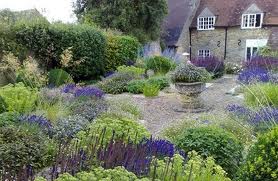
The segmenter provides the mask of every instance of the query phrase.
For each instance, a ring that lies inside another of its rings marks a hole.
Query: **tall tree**
[[[136,36],[141,42],[158,39],[160,35],[160,30],[162,22],[167,13],[167,4],[166,0],[76,0],[75,7],[75,12],[78,18],[81,22],[85,20],[91,19],[93,23],[103,28],[107,28],[116,29],[128,34]]]

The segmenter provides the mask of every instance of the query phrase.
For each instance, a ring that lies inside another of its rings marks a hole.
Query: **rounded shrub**
[[[130,82],[129,82],[127,86],[127,90],[129,93],[138,94],[143,93],[143,90],[146,83],[146,80],[134,80]]]
[[[179,83],[177,82],[184,83],[189,83],[200,82],[204,82],[208,81],[211,77],[211,75],[203,68],[196,67],[195,65],[189,64],[180,64],[175,70],[172,76],[172,81],[175,83]]]
[[[124,73],[125,74],[120,73],[116,73],[106,78],[97,84],[97,86],[101,89],[106,93],[111,94],[120,94],[124,92],[127,92],[127,86],[130,81],[134,79],[134,76],[130,74]]]
[[[55,146],[48,137],[44,134],[38,129],[34,127],[30,127],[26,125],[10,125],[6,126],[0,127],[0,156],[1,154],[0,165],[1,165],[0,172],[13,175],[14,174],[19,174],[24,168],[32,166],[33,169],[38,169],[46,167],[44,166],[49,166],[54,156]]]
[[[38,93],[37,89],[33,89],[29,87],[27,87],[22,83],[18,83],[14,85],[10,84],[6,86],[0,88],[0,95],[6,103],[7,107],[7,111],[13,112],[11,111],[13,111],[21,113],[32,111],[35,107],[35,103],[36,103],[38,97]]]
[[[256,180],[257,181],[274,181],[278,180],[278,171],[277,167],[278,159],[278,146],[277,142],[278,138],[278,127],[274,127],[271,131],[260,136],[259,136],[258,140],[255,144],[251,149],[247,157],[246,161],[243,165],[240,176],[241,180],[252,181]]]
[[[55,180],[58,181],[78,181],[83,180],[81,181],[90,180],[112,180],[133,181],[141,181],[139,180],[145,181],[149,181],[149,179],[143,178],[145,179],[140,179],[133,173],[128,171],[124,168],[122,167],[118,167],[111,169],[106,169],[99,167],[100,168],[96,168],[89,172],[81,172],[76,174],[76,176],[73,176],[67,173],[60,175],[58,179]],[[37,180],[35,181],[40,181],[38,180]]]
[[[157,86],[161,90],[165,88],[170,86],[170,82],[169,84],[170,81],[167,77],[163,76],[155,76],[157,77],[152,77],[147,80],[147,83]]]
[[[205,157],[211,156],[215,159],[216,163],[223,167],[223,168],[230,176],[234,176],[235,173],[242,159],[242,155],[243,147],[242,145],[234,135],[226,132],[220,128],[208,127],[202,127],[198,128],[194,128],[186,129],[175,141],[177,144],[177,146],[187,152],[195,150],[201,155]]]
[[[129,36],[123,36],[108,34],[110,35],[106,35],[107,45],[105,49],[105,70],[106,72],[115,70],[118,66],[126,65],[128,64],[130,60],[136,60],[138,54],[138,50],[140,46],[140,44],[136,38]],[[136,61],[132,62],[135,63],[135,62]]]
[[[175,64],[172,61],[172,60],[165,57],[160,56],[156,56],[151,58],[150,57],[147,61],[146,59],[146,66],[148,70],[152,70],[156,73],[164,74],[168,73],[171,69],[175,68]]]
[[[1,114],[0,115],[0,127],[8,125],[12,125],[17,123],[19,120],[19,116],[20,114],[16,112],[5,112]]]
[[[93,123],[90,125],[88,131],[83,131],[79,132],[77,136],[85,146],[90,144],[90,139],[92,136],[101,135],[102,130],[105,130],[105,133],[103,137],[103,141],[104,145],[108,143],[109,143],[112,138],[114,131],[114,140],[121,139],[125,141],[125,142],[132,141],[137,143],[141,141],[143,139],[150,136],[150,134],[146,129],[146,128],[135,121],[127,118],[122,117],[114,118],[107,116],[108,117],[103,117],[98,119]]]
[[[64,84],[71,83],[73,82],[73,80],[71,76],[65,71],[61,69],[52,69],[48,74],[48,81],[49,85],[52,85],[58,87]]]

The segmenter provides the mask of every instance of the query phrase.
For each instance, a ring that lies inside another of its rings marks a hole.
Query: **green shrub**
[[[146,59],[146,66],[148,70],[153,70],[155,73],[160,74],[165,74],[169,72],[170,70],[175,68],[175,65],[172,60],[165,57],[160,56],[156,56],[151,58],[150,57],[147,61]]]
[[[136,59],[138,54],[138,50],[140,46],[140,44],[137,39],[129,36],[123,36],[108,34],[110,35],[106,35],[107,43],[105,54],[105,68],[106,72],[115,70],[118,66],[126,65],[130,62],[127,61],[134,61],[134,63]]]
[[[129,74],[115,73],[117,74],[115,74],[111,76],[106,78],[97,84],[97,86],[101,89],[106,93],[111,94],[120,94],[124,92],[127,92],[127,86],[130,81],[134,79],[134,76]]]
[[[143,90],[145,85],[147,81],[145,80],[134,80],[130,82],[129,82],[127,86],[127,90],[129,93],[138,94],[143,93]]]
[[[175,83],[189,83],[200,82],[204,82],[208,81],[211,77],[211,76],[204,68],[200,68],[195,66],[191,64],[180,64],[175,70],[172,76],[172,81]]]
[[[255,84],[247,87],[244,92],[245,100],[246,101],[247,105],[254,106],[273,106],[278,107],[278,85],[276,84],[267,83],[263,84]]]
[[[49,85],[53,85],[57,87],[58,87],[64,84],[71,83],[73,82],[73,80],[71,76],[65,71],[61,69],[52,69],[48,74],[48,81]]]
[[[0,128],[1,126],[12,125],[18,122],[19,120],[19,113],[13,112],[7,112],[0,114]]]
[[[133,141],[137,143],[141,141],[142,139],[150,136],[150,133],[141,125],[135,121],[127,118],[117,118],[107,117],[103,117],[98,119],[93,123],[89,126],[89,130],[86,132],[87,131],[82,131],[77,134],[77,137],[81,140],[81,144],[85,146],[90,146],[88,145],[88,141],[92,141],[89,139],[93,136],[100,135],[102,130],[106,128],[106,131],[103,140],[104,145],[108,143],[111,140],[112,136],[114,130],[115,134],[114,138],[115,140],[120,138],[127,142],[128,140]]]
[[[135,102],[130,99],[130,97],[113,97],[108,100],[108,107],[109,107],[108,111],[101,115],[103,116],[100,117],[107,117],[123,118],[127,118],[133,120],[138,120],[143,117],[142,116],[141,110],[138,107]]]
[[[66,24],[56,23],[51,25],[47,24],[40,23],[30,24],[25,23],[18,26],[16,30],[16,36],[18,43],[26,46],[30,50],[34,53],[36,59],[37,58],[49,68],[53,68],[53,66],[61,66],[61,56],[66,49],[71,48],[72,56],[72,60],[66,70],[72,75],[75,80],[81,80],[96,79],[104,73],[104,66],[105,52],[106,42],[104,37],[101,32],[91,27],[86,25],[76,24]]]
[[[66,173],[62,175],[60,175],[58,179],[54,180],[57,181],[87,181],[91,180],[94,181],[101,180],[105,181],[103,180],[127,181],[141,181],[139,180],[145,181],[149,181],[149,179],[140,179],[133,173],[128,171],[122,167],[117,167],[113,169],[104,169],[100,167],[98,168],[96,168],[89,172],[81,172],[76,174],[78,175],[74,176],[69,175],[71,174]]]
[[[161,91],[163,89],[170,86],[170,82],[169,84],[170,81],[167,77],[163,76],[154,76],[156,77],[152,77],[147,80],[147,83],[158,86]]]
[[[158,96],[160,89],[161,88],[157,85],[148,83],[146,84],[145,85],[143,89],[143,93],[145,97],[153,97]]]
[[[134,76],[139,78],[143,76],[145,72],[145,69],[136,67],[134,66],[128,66],[122,65],[124,66],[120,66],[117,68],[117,72],[119,73],[128,74],[134,75]]]
[[[154,177],[157,179],[166,181],[179,180],[206,181],[230,181],[222,167],[216,164],[213,158],[211,157],[204,159],[200,156],[194,151],[188,154],[188,160],[184,166],[185,161],[183,157],[177,154],[176,153],[172,159],[167,158],[163,161],[164,160],[154,160],[154,164],[153,164],[151,168],[151,172],[150,176],[153,178]],[[156,165],[155,171],[157,172],[154,176],[154,165]],[[165,170],[168,166],[169,170]]]
[[[0,165],[1,165],[0,172],[2,171],[10,173],[11,175],[19,173],[25,167],[31,165],[35,170],[49,165],[52,160],[54,156],[55,146],[48,138],[48,137],[36,128],[20,125],[14,126],[10,125],[8,126],[0,127],[0,156],[1,154]]]
[[[255,144],[251,149],[249,153],[241,171],[240,180],[251,181],[255,181],[253,180],[260,181],[276,181],[278,178],[278,171],[277,167],[278,159],[278,146],[277,142],[278,138],[278,127],[276,127],[269,132],[259,136],[258,140]]]
[[[242,155],[243,147],[242,145],[233,134],[225,132],[225,131],[219,128],[207,127],[202,127],[198,128],[194,128],[186,129],[175,142],[176,142],[178,147],[182,148],[186,152],[195,150],[200,154],[205,157],[211,156],[216,159],[216,163],[223,167],[223,168],[230,176],[234,176],[235,173],[242,159]]]
[[[3,98],[7,105],[7,110],[9,111],[13,111],[21,113],[23,113],[31,111],[35,108],[35,104],[38,96],[38,93],[36,89],[33,89],[29,87],[25,87],[23,83],[18,83],[14,85],[10,84],[1,88],[0,89],[0,96]]]
[[[7,105],[4,99],[0,96],[0,114],[4,112],[6,112],[7,108]]]

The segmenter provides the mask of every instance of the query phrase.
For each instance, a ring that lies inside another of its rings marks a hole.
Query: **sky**
[[[72,5],[74,0],[0,0],[0,9],[3,9],[8,8],[12,10],[18,11],[23,10],[35,8],[38,10],[51,22],[61,20],[59,21],[68,22],[72,22],[76,21],[76,17],[74,15],[72,11],[73,11]]]

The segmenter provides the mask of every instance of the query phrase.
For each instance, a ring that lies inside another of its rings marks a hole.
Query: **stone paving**
[[[159,96],[154,98],[146,98],[142,95],[121,94],[116,96],[122,97],[126,97],[132,99],[134,103],[138,105],[141,110],[143,114],[143,119],[139,121],[145,125],[148,130],[155,136],[158,136],[161,131],[172,124],[175,124],[184,119],[195,119],[199,117],[203,113],[197,113],[179,112],[175,111],[177,107],[181,107],[181,102],[178,95],[175,91],[173,86],[171,86],[170,90],[161,92]],[[241,104],[243,100],[240,96],[233,96],[227,93],[235,87],[237,86],[236,77],[228,75],[213,81],[207,84],[207,88],[201,95],[202,98],[207,106],[211,107],[213,108],[207,112],[212,115],[223,113],[223,112],[228,104]]]

